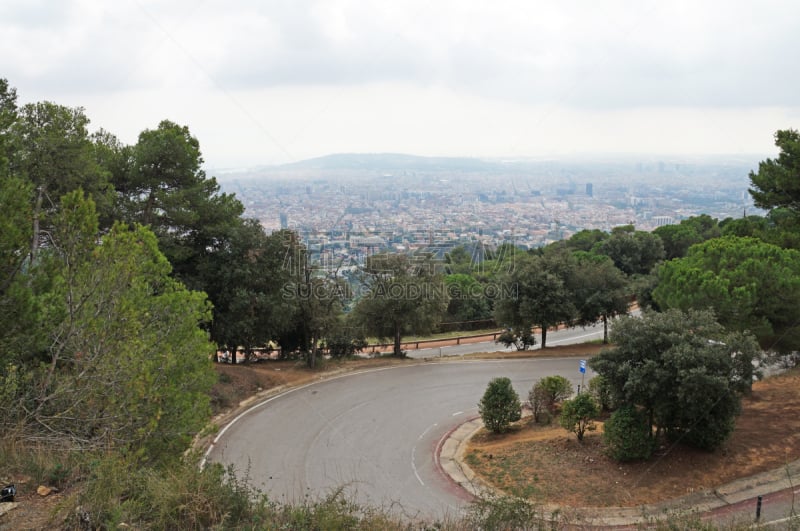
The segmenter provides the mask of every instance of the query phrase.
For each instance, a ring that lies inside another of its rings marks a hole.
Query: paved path
[[[252,408],[220,433],[209,455],[211,460],[234,465],[241,474],[247,474],[254,484],[278,500],[297,501],[308,495],[316,497],[341,487],[362,502],[383,506],[406,516],[438,517],[457,513],[472,498],[442,472],[436,461],[437,449],[448,432],[477,411],[476,405],[491,378],[509,376],[521,397],[525,397],[535,381],[544,376],[556,374],[569,375],[574,385],[581,382],[577,358],[430,363],[351,374],[288,391]]]
[[[494,341],[490,340],[472,343],[466,343],[441,347],[422,348],[418,350],[407,350],[407,356],[413,358],[423,358],[457,356],[480,352],[511,352],[514,348],[508,348],[501,344]],[[553,346],[583,343],[603,338],[603,326],[599,324],[584,328],[580,327],[571,328],[548,332],[547,346]],[[539,349],[541,342],[541,334],[535,334],[537,342],[533,349]]]

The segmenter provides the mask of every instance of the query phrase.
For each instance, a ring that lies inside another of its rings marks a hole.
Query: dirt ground
[[[482,430],[474,438],[464,457],[472,469],[492,484],[506,492],[528,497],[540,502],[577,506],[633,506],[656,502],[719,486],[735,479],[778,468],[800,458],[800,369],[756,383],[752,395],[743,399],[743,413],[738,417],[734,434],[722,448],[712,454],[678,444],[660,447],[651,461],[635,463],[617,463],[604,455],[601,443],[602,423],[579,444],[575,436],[554,424],[546,427],[533,425],[529,419],[523,419],[512,433],[496,436]]]

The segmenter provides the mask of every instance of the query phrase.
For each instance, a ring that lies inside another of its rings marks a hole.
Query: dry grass
[[[800,458],[800,370],[755,383],[752,396],[743,399],[743,409],[733,435],[723,448],[711,454],[677,444],[660,448],[651,461],[619,464],[604,455],[600,436],[601,428],[587,436],[582,444],[572,435],[556,425],[546,427],[531,425],[528,419],[523,420],[512,433],[496,436],[481,431],[474,439],[466,455],[467,463],[478,473],[501,490],[544,502],[578,506],[633,506],[661,501],[723,484],[735,479],[778,468]]]

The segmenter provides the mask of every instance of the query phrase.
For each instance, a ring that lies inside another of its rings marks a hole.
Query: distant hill
[[[384,172],[410,171],[444,171],[481,172],[502,169],[502,164],[474,158],[462,157],[429,157],[392,153],[363,154],[355,153],[345,154],[334,154],[277,166],[276,169],[293,170],[364,170]]]

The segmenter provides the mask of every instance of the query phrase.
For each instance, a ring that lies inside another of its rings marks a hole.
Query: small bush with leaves
[[[572,395],[572,387],[568,379],[562,376],[548,376],[538,381],[531,390],[528,396],[535,422],[543,422],[543,417],[542,412],[546,410],[550,413],[550,417],[554,416],[555,412],[556,404]]]
[[[535,336],[527,329],[522,330],[509,328],[498,336],[496,342],[501,343],[507,347],[514,346],[516,350],[524,351],[532,347],[536,344]]]
[[[645,412],[632,406],[623,406],[612,414],[610,418],[605,422],[603,436],[609,456],[619,461],[646,460],[651,456],[654,444],[654,439]]]
[[[521,404],[518,395],[514,389],[509,378],[505,377],[499,377],[490,381],[484,394],[478,405],[480,414],[487,429],[495,433],[501,433],[507,430],[510,424],[517,421],[521,418]]]
[[[610,411],[614,410],[616,405],[614,401],[610,387],[605,379],[602,376],[598,375],[589,380],[587,389],[589,394],[593,397],[602,411]]]
[[[568,400],[563,402],[560,418],[559,417],[560,424],[563,428],[576,434],[578,441],[582,441],[587,430],[592,428],[594,417],[599,413],[599,409],[595,401],[588,392],[577,395],[574,399]]]

